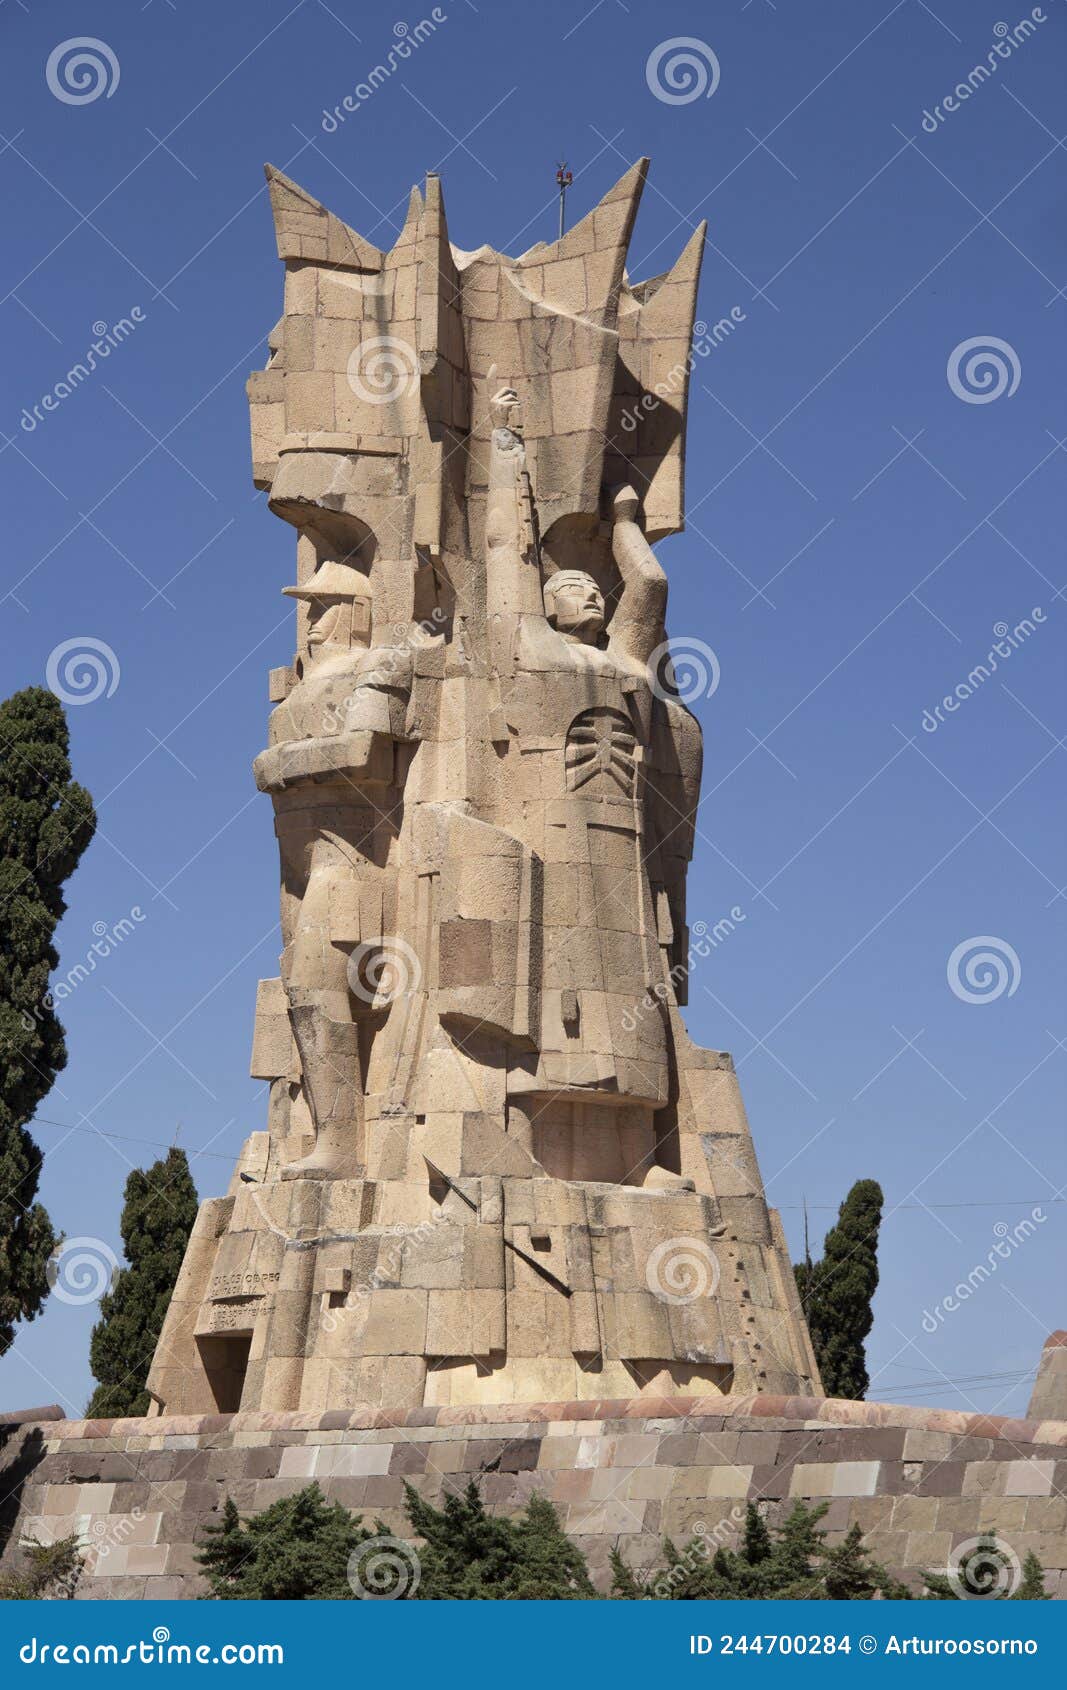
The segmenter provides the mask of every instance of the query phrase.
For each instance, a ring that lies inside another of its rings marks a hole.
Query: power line
[[[950,1389],[959,1389],[964,1395],[978,1391],[995,1389],[1004,1391],[1013,1385],[1033,1377],[1034,1369],[1002,1374],[978,1375],[934,1381],[927,1380],[917,1384],[906,1384],[893,1387],[872,1386],[876,1393],[876,1401],[906,1393],[908,1401],[920,1397],[935,1397]]]
[[[1054,1195],[1031,1199],[1012,1199],[978,1200],[937,1203],[908,1202],[890,1205],[888,1213],[883,1217],[883,1223],[895,1212],[906,1209],[944,1210],[991,1207],[998,1208],[1017,1205],[1034,1207],[1044,1203],[1067,1203],[1067,1196]],[[771,1206],[779,1210],[799,1210],[806,1206],[802,1204],[772,1203]],[[809,1204],[807,1210],[822,1209],[838,1211],[840,1204]]]
[[[914,1369],[923,1372],[928,1376],[914,1384],[895,1384],[886,1387],[886,1391],[917,1391],[925,1386],[932,1387],[938,1384],[973,1384],[980,1379],[1023,1379],[1033,1371],[1033,1367],[1007,1367],[1001,1372],[993,1372],[983,1371],[976,1374],[954,1374],[950,1379],[937,1372],[930,1377],[930,1369]]]
[[[173,1142],[169,1144],[131,1135],[126,1135],[95,1128],[60,1122],[44,1117],[37,1116],[30,1124],[33,1126],[45,1124],[60,1128],[68,1132],[84,1132],[92,1136],[145,1145],[166,1150],[174,1148]],[[234,1154],[212,1151],[205,1148],[198,1150],[191,1150],[186,1153],[190,1158],[198,1156],[207,1156],[225,1160],[232,1164],[236,1159]]]

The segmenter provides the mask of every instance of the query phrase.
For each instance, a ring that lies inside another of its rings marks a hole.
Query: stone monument
[[[780,1522],[797,1499],[825,1501],[831,1542],[858,1525],[877,1558],[912,1583],[994,1531],[1016,1559],[1037,1552],[1050,1594],[1067,1595],[1063,1420],[1066,1334],[1048,1339],[1028,1419],[823,1398],[778,1217],[768,1210],[730,1057],[692,1045],[680,1015],[690,969],[712,968],[698,922],[686,933],[685,884],[699,794],[701,730],[677,697],[665,652],[666,581],[650,545],[681,529],[684,410],[702,231],[664,277],[631,285],[623,263],[646,167],[640,162],[574,230],[517,258],[452,248],[432,175],[390,253],[378,251],[275,170],[267,170],[287,293],[266,369],[251,377],[254,474],[272,509],[297,529],[295,660],[270,676],[274,713],[255,779],[272,800],[281,857],[281,973],[259,985],[251,1072],[269,1085],[268,1125],[248,1138],[228,1194],[203,1203],[156,1351],[150,1418],[64,1421],[58,1408],[3,1419],[0,1452],[10,1565],[21,1535],[49,1544],[76,1531],[87,1548],[78,1597],[167,1599],[205,1595],[197,1551],[229,1500],[254,1513],[316,1481],[328,1497],[407,1537],[406,1484],[436,1505],[474,1477],[493,1512],[518,1513],[535,1492],[551,1500],[606,1591],[615,1547],[638,1569],[660,1560],[663,1536],[735,1544],[749,1501]]]
[[[422,1408],[673,1395],[819,1394],[818,1379],[778,1216],[768,1210],[730,1056],[693,1045],[679,1013],[693,959],[684,906],[701,772],[701,728],[674,692],[665,637],[667,582],[651,543],[682,530],[685,404],[703,228],[665,275],[634,285],[623,267],[648,161],[640,161],[572,231],[517,258],[450,245],[438,177],[414,192],[396,245],[381,252],[278,171],[266,168],[286,297],[266,367],[249,380],[255,484],[297,533],[296,658],[271,674],[271,729],[254,776],[273,804],[281,861],[281,973],[259,987],[251,1074],[270,1083],[268,1125],[248,1138],[229,1195],[203,1203],[148,1379],[157,1413]]]

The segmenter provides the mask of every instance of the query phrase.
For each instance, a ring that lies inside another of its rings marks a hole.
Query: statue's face
[[[328,599],[314,599],[309,601],[307,644],[310,658],[323,655],[323,648],[329,646],[348,649],[351,642],[351,610],[347,602]]]
[[[552,581],[550,593],[546,593],[546,606],[548,614],[558,630],[588,643],[593,642],[603,629],[605,622],[605,603],[599,588],[591,575],[576,571],[569,571]]]

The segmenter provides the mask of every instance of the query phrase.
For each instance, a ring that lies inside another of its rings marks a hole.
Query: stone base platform
[[[43,1411],[0,1425],[0,1519],[9,1563],[21,1535],[49,1540],[79,1529],[88,1547],[80,1598],[161,1599],[203,1596],[193,1550],[230,1495],[243,1513],[255,1511],[317,1479],[327,1497],[404,1535],[403,1481],[433,1500],[474,1476],[491,1508],[517,1512],[535,1491],[549,1496],[605,1589],[609,1551],[618,1544],[634,1568],[654,1562],[664,1533],[683,1544],[698,1529],[716,1543],[735,1543],[748,1499],[762,1502],[775,1519],[797,1498],[830,1500],[825,1523],[835,1539],[858,1522],[874,1554],[916,1584],[922,1568],[943,1567],[954,1547],[989,1530],[1021,1558],[1032,1548],[1043,1562],[1050,1594],[1067,1598],[1067,1422],[1014,1420],[943,1410],[806,1398],[761,1396],[734,1399],[679,1398],[418,1409],[405,1412],[248,1413],[107,1421],[65,1421]]]

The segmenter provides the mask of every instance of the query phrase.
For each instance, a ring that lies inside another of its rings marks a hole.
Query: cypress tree
[[[48,994],[49,976],[59,963],[52,935],[66,907],[61,891],[95,832],[96,819],[89,793],[71,778],[67,722],[58,699],[46,689],[29,688],[0,703],[0,1356],[13,1343],[15,1323],[36,1317],[48,1292],[47,1263],[58,1241],[45,1208],[36,1201],[42,1155],[26,1127],[67,1061],[63,1032]]]
[[[1049,1593],[1045,1589],[1043,1567],[1034,1551],[1030,1550],[1026,1554],[1022,1566],[1022,1577],[1019,1587],[1010,1599],[1017,1600],[1051,1600]]]
[[[128,1265],[120,1271],[111,1290],[101,1298],[101,1314],[90,1339],[90,1364],[98,1384],[86,1411],[91,1419],[143,1415],[150,1404],[144,1385],[197,1212],[198,1200],[184,1151],[173,1148],[145,1172],[134,1168],[127,1179],[120,1225]]]
[[[769,1530],[765,1519],[753,1503],[749,1503],[746,1510],[746,1517],[741,1548],[741,1553],[748,1564],[756,1566],[770,1558],[772,1551],[772,1544]]]
[[[797,1264],[794,1270],[824,1388],[828,1396],[862,1401],[869,1383],[863,1344],[873,1324],[872,1300],[878,1284],[877,1246],[884,1194],[876,1181],[863,1179],[854,1184],[840,1208],[837,1222],[825,1236],[822,1260]]]
[[[816,1571],[823,1551],[825,1534],[818,1524],[830,1507],[826,1501],[809,1506],[797,1499],[777,1530],[772,1555],[764,1565],[770,1576],[772,1567],[776,1591],[795,1589],[805,1592],[816,1577]]]
[[[842,1542],[823,1551],[822,1594],[829,1600],[870,1600],[880,1596],[887,1599],[910,1599],[911,1594],[905,1585],[890,1578],[884,1567],[873,1559],[863,1540],[863,1532],[858,1523],[851,1527]]]

